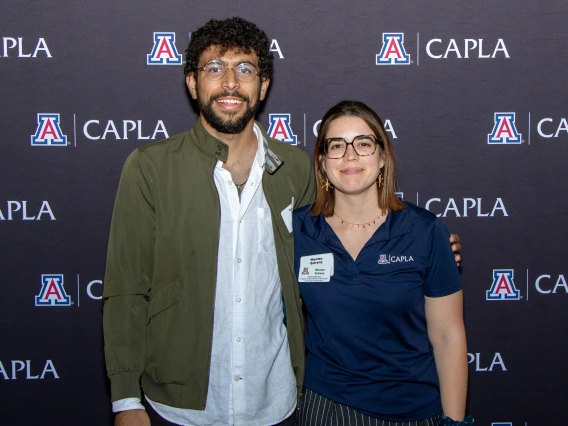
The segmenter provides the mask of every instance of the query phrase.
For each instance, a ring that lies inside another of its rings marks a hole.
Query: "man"
[[[303,326],[299,293],[293,268],[292,210],[312,202],[314,191],[313,169],[305,152],[270,138],[254,118],[260,102],[265,98],[271,79],[273,60],[268,37],[257,26],[238,17],[221,21],[212,20],[193,33],[186,54],[186,84],[201,113],[191,131],[135,150],[126,161],[118,189],[110,235],[104,293],[105,352],[116,425],[143,425],[156,424],[222,425],[293,425],[304,374]]]
[[[200,425],[227,424],[266,425],[292,421],[303,378],[303,331],[299,294],[293,270],[292,210],[313,201],[313,173],[308,156],[300,150],[269,138],[254,118],[260,102],[265,98],[271,77],[273,60],[266,34],[251,23],[237,18],[210,22],[193,33],[186,55],[186,82],[192,97],[197,100],[201,117],[190,131],[138,149],[127,159],[120,182],[111,226],[104,294],[105,351],[114,411],[119,411],[114,424],[150,424],[141,404],[140,384],[152,410],[174,423]]]

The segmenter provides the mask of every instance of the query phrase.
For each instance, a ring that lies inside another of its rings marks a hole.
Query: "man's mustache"
[[[214,95],[211,97],[211,101],[214,101],[222,97],[231,97],[238,98],[248,103],[250,103],[250,99],[247,95],[239,93],[240,92],[234,92],[224,91],[224,92]]]

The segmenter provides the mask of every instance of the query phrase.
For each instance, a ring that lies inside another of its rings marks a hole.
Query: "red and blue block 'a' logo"
[[[514,276],[514,270],[510,269],[498,269],[493,271],[493,281],[490,289],[486,293],[486,300],[520,300],[520,291],[516,287],[513,280]]]
[[[522,135],[518,133],[515,122],[515,112],[508,112],[506,113],[494,113],[494,126],[492,131],[488,136],[488,144],[522,144]]]
[[[268,134],[271,138],[276,139],[291,145],[297,145],[297,136],[294,134],[290,125],[290,114],[269,114],[269,119],[270,123],[269,125]]]
[[[67,146],[67,136],[63,134],[60,125],[60,114],[56,113],[37,113],[37,128],[35,134],[31,136],[31,146]]]
[[[410,65],[410,55],[406,53],[404,46],[404,33],[383,33],[383,43],[381,51],[376,57],[376,65]]]
[[[39,295],[35,296],[35,306],[71,306],[71,298],[66,293],[63,284],[63,274],[42,274],[41,278],[42,286]]]
[[[147,55],[147,65],[178,65],[182,64],[182,56],[178,52],[175,45],[175,33],[171,32],[154,32],[154,44],[151,53]]]

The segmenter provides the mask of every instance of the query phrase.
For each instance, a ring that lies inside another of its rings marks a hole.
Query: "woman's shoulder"
[[[437,221],[439,221],[435,214],[426,209],[409,202],[403,201],[405,209],[399,211],[394,213],[399,213],[404,218],[419,226],[428,227],[433,225]]]
[[[313,205],[308,204],[293,211],[293,215],[294,219],[303,219],[311,214],[312,206]]]

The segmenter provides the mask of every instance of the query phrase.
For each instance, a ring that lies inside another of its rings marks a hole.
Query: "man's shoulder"
[[[309,158],[306,152],[301,149],[300,147],[291,145],[287,143],[268,137],[267,139],[269,148],[279,155],[284,157],[298,159],[309,162]]]
[[[168,152],[176,151],[180,149],[186,141],[190,139],[190,131],[186,131],[167,138],[139,147],[136,151],[152,156],[155,155],[159,155]]]

